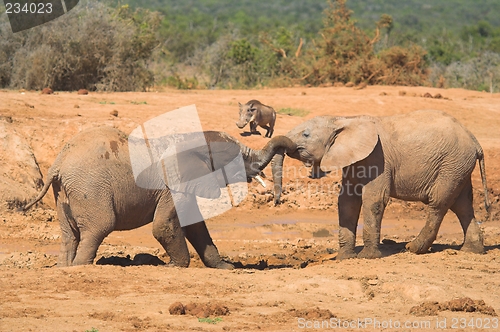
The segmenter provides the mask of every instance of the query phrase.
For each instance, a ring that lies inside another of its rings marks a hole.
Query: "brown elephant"
[[[297,126],[286,135],[297,145],[297,150],[287,155],[313,167],[314,174],[336,170],[342,172],[342,186],[338,200],[339,222],[339,259],[355,257],[355,236],[361,209],[364,217],[363,239],[365,248],[356,256],[363,258],[381,258],[380,243],[381,220],[389,197],[410,201],[420,201],[428,205],[429,211],[426,224],[417,237],[406,246],[409,251],[416,253],[426,253],[435,240],[444,215],[450,209],[456,214],[460,221],[464,234],[463,250],[479,253],[484,251],[482,231],[475,219],[472,201],[471,174],[478,159],[485,193],[485,203],[487,211],[490,204],[488,199],[483,150],[474,135],[450,115],[439,111],[418,111],[407,114],[381,117],[364,116],[346,117],[322,116],[313,118]],[[275,203],[279,202],[281,191],[281,174],[284,153],[275,155],[272,163],[275,186]]]
[[[238,179],[245,181],[257,176],[270,161],[277,150],[285,149],[290,152],[296,147],[288,138],[281,136],[271,139],[262,150],[250,149],[223,132],[208,131],[201,133],[210,148],[209,153],[204,153],[198,148],[184,150],[178,154],[181,161],[177,168],[179,183],[166,183],[161,171],[175,168],[173,163],[153,164],[135,176],[131,162],[128,137],[120,131],[109,127],[100,127],[79,133],[65,145],[48,172],[47,181],[37,198],[26,206],[25,211],[42,198],[52,184],[62,236],[58,266],[92,264],[99,246],[107,235],[116,230],[130,230],[152,222],[154,235],[169,255],[171,265],[185,267],[189,265],[190,257],[185,237],[189,240],[207,267],[220,268],[233,268],[232,264],[222,261],[203,221],[183,226],[179,221],[179,213],[186,213],[200,218],[195,196],[212,198],[220,195],[220,188],[230,183],[224,173],[214,181],[202,183],[195,179],[212,173],[217,167],[214,155],[223,156],[217,160],[229,160],[241,152],[245,174]],[[177,148],[190,140],[190,134],[176,136]],[[174,196],[178,199],[180,206],[174,204]],[[179,206],[187,211],[178,211]]]

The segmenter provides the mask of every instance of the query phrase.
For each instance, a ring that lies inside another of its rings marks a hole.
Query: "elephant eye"
[[[303,134],[304,137],[308,138],[310,135],[308,131],[304,131]]]

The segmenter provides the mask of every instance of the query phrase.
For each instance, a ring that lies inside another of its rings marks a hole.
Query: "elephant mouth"
[[[247,183],[251,183],[253,178],[254,179],[263,187],[266,188],[266,184],[265,183],[261,177],[260,175],[256,175],[255,177],[247,177]]]
[[[307,150],[302,147],[298,146],[295,151],[291,152],[287,152],[287,155],[292,158],[295,159],[302,161],[303,163],[306,167],[310,167],[313,165],[314,161],[312,157],[307,151]]]

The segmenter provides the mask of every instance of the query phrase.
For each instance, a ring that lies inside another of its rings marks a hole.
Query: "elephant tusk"
[[[261,184],[265,189],[266,187],[266,185],[262,178],[258,175],[256,176],[255,177],[255,178],[259,184]]]

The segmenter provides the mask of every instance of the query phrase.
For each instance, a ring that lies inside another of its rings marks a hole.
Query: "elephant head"
[[[345,117],[317,116],[293,128],[286,136],[292,140],[298,147],[295,151],[287,152],[288,156],[301,161],[307,166],[311,166],[324,172],[339,170],[366,158],[374,149],[378,142],[378,135],[377,126],[373,118],[365,116],[355,117]],[[282,172],[284,153],[281,149],[272,160],[275,197],[275,204],[279,204],[282,188]]]
[[[162,138],[159,142],[150,141],[149,146],[154,150],[161,150],[159,162],[153,163],[136,178],[136,182],[139,186],[151,189],[161,189],[167,186],[172,190],[197,195],[195,196],[214,199],[219,197],[221,193],[220,189],[231,183],[250,181],[254,178],[259,179],[260,172],[266,167],[277,152],[284,151],[291,153],[296,149],[296,145],[288,138],[284,136],[273,137],[261,150],[252,149],[242,144],[226,133],[213,131],[205,131],[205,132],[176,135]]]

